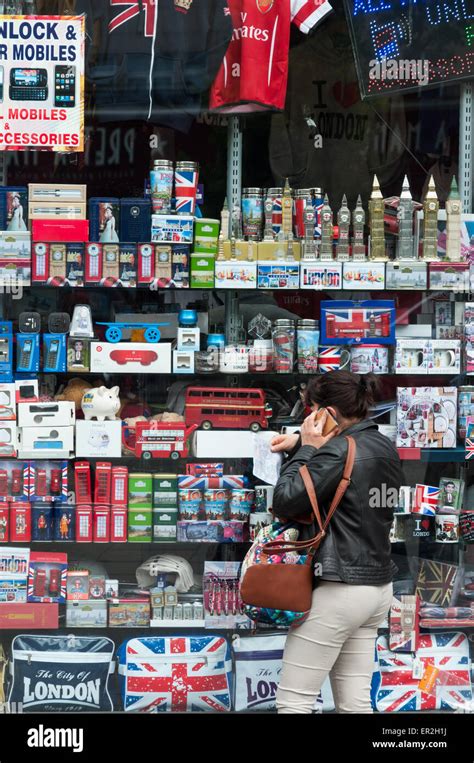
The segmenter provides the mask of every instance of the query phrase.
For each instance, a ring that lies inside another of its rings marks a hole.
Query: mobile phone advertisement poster
[[[82,152],[84,148],[84,84],[85,16],[38,16],[0,15],[0,151],[45,150],[60,152]]]

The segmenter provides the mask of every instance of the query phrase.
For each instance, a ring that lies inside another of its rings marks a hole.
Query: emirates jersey
[[[332,9],[328,0],[230,0],[229,4],[234,28],[231,41],[212,87],[210,97],[210,108],[230,113],[246,113],[254,111],[273,109],[280,110],[284,108],[287,82],[290,29],[291,21],[304,33],[310,32]]]

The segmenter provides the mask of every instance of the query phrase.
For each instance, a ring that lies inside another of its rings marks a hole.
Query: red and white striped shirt
[[[287,86],[290,25],[292,21],[305,35],[312,30],[332,9],[328,0],[229,0],[234,29],[233,36],[211,90],[209,107],[229,113],[245,113],[262,110],[283,110]]]

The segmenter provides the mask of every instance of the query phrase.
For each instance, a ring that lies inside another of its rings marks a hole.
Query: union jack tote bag
[[[380,712],[446,711],[459,709],[472,710],[471,665],[468,636],[461,632],[441,632],[421,635],[416,653],[403,653],[391,651],[388,647],[388,640],[386,636],[380,636],[376,642],[376,666],[372,681],[372,701],[374,709]]]
[[[232,684],[232,664],[230,647],[226,639],[220,636],[192,636],[139,637],[128,640],[119,647],[117,655],[119,664],[118,671],[124,710],[149,713],[164,712],[226,712],[231,710]]]

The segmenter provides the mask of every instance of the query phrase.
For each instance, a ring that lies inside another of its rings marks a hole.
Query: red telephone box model
[[[151,422],[137,422],[134,430],[125,427],[123,431],[125,445],[134,452],[137,457],[142,457],[147,460],[152,458],[170,458],[174,460],[187,457],[189,453],[189,439],[193,432],[197,429],[197,425],[189,426],[183,423],[150,421]]]
[[[246,388],[189,387],[186,392],[185,405],[185,418],[187,423],[200,426],[207,430],[214,428],[227,429],[249,429],[255,432],[268,428],[268,420],[272,414],[272,409],[266,402],[264,391],[260,389]]]

